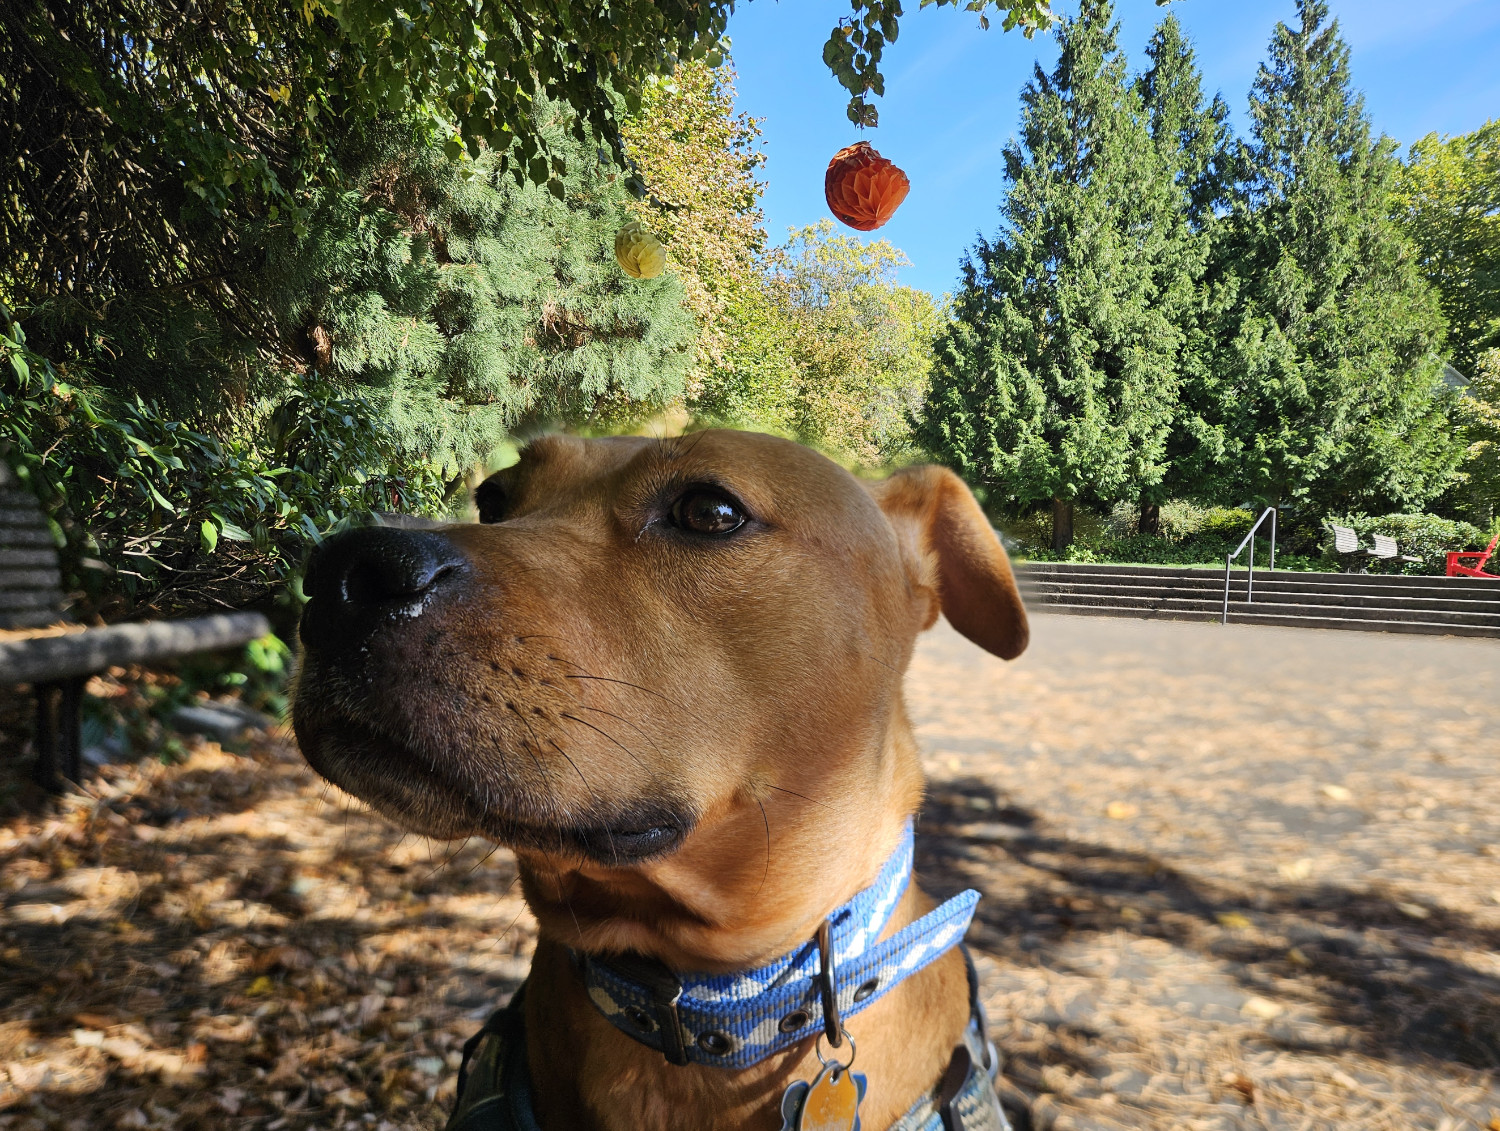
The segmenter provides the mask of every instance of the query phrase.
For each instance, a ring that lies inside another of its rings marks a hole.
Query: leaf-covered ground
[[[1012,666],[985,656],[943,627],[921,646],[909,690],[933,785],[919,831],[919,873],[936,893],[973,885],[985,895],[972,933],[997,1039],[1023,1125],[1056,1129],[1500,1128],[1500,860],[1493,843],[1500,802],[1500,642],[1047,617],[1035,619],[1033,650]],[[285,735],[267,734],[237,752],[191,739],[184,762],[108,765],[80,792],[0,826],[0,1128],[430,1128],[440,1125],[462,1042],[523,977],[533,936],[507,852],[476,843],[456,849],[405,836],[315,779]]]

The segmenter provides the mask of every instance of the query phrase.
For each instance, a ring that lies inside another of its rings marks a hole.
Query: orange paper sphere
[[[907,176],[889,160],[884,158],[867,142],[858,142],[837,152],[829,163],[825,176],[825,199],[834,216],[843,223],[860,231],[870,231],[885,225],[905,198],[910,186]]]

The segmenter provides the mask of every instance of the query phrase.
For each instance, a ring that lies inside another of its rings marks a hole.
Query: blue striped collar
[[[819,948],[811,940],[790,953],[754,970],[725,974],[675,974],[654,961],[637,957],[577,956],[591,1002],[616,1028],[677,1063],[696,1063],[729,1068],[745,1068],[823,1031],[824,1015],[819,983]],[[839,1017],[849,1018],[874,1004],[895,986],[962,941],[980,896],[967,889],[882,942],[877,942],[910,883],[913,857],[912,825],[908,819],[897,848],[883,865],[876,880],[828,916]]]

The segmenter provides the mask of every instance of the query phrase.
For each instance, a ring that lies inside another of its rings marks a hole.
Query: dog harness
[[[910,883],[914,855],[911,821],[875,881],[829,915],[813,940],[763,967],[733,974],[676,974],[659,961],[641,956],[572,956],[593,1005],[622,1033],[662,1054],[671,1063],[744,1068],[824,1032],[837,1047],[843,1019],[862,1012],[903,981],[961,942],[973,915],[979,893],[967,889],[882,942],[878,940]],[[466,1045],[457,1105],[446,1131],[536,1131],[524,1054],[524,1026],[517,995]],[[971,1023],[934,1092],[920,1100],[890,1131],[1007,1131],[991,1081],[998,1059],[987,1039],[974,968],[965,949],[970,985]],[[792,1085],[784,1104],[794,1106],[807,1085]],[[788,1129],[798,1126],[796,1112],[785,1112]]]

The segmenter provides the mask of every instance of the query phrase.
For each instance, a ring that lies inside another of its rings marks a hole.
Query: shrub
[[[1222,565],[1254,523],[1258,513],[1242,508],[1204,507],[1182,500],[1172,500],[1161,507],[1162,535],[1138,534],[1138,511],[1133,504],[1116,504],[1106,518],[1080,507],[1075,509],[1075,541],[1061,555],[1050,550],[1051,510],[1040,510],[1003,524],[1005,532],[1017,545],[1018,556],[1040,561],[1104,562],[1164,565]],[[1278,537],[1277,566],[1289,570],[1330,570],[1337,566],[1296,545],[1288,545]],[[1257,564],[1264,566],[1268,558],[1268,530],[1263,527],[1257,539]],[[1235,565],[1244,565],[1248,559],[1242,556]]]
[[[294,379],[276,403],[264,406],[257,423],[270,442],[208,436],[164,415],[151,400],[116,397],[69,383],[50,363],[27,348],[21,327],[0,306],[0,453],[44,504],[62,552],[65,580],[94,612],[110,620],[141,613],[171,613],[254,604],[276,592],[299,564],[309,545],[379,509],[432,513],[443,505],[443,484],[429,467],[402,461],[391,448],[367,402],[314,380]]]
[[[1360,515],[1328,518],[1328,523],[1351,527],[1367,546],[1377,533],[1395,538],[1402,554],[1421,557],[1421,562],[1410,563],[1362,557],[1359,561],[1368,572],[1387,574],[1444,574],[1446,566],[1446,551],[1483,550],[1493,535],[1468,522],[1451,520],[1428,514],[1394,514],[1376,517]],[[1333,561],[1332,534],[1328,532],[1325,556]]]

